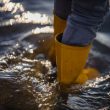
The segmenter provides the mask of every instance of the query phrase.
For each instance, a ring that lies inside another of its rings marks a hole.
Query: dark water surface
[[[52,20],[53,0],[0,0],[0,110],[110,110],[110,14],[108,17],[101,31],[97,34],[97,38],[94,42],[93,48],[91,51],[90,56],[88,60],[88,66],[94,67],[98,69],[101,73],[100,77],[88,82],[80,88],[78,85],[72,87],[70,92],[65,93],[60,91],[58,84],[56,80],[56,67],[52,66],[52,62],[48,59],[48,55],[51,44],[50,42],[52,37],[53,29],[52,24]]]

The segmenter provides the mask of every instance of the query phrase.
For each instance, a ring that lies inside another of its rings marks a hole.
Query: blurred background
[[[75,86],[70,90],[71,92],[62,93],[58,88],[58,84],[56,80],[56,67],[52,65],[52,61],[48,59],[48,55],[51,44],[51,40],[53,33],[53,0],[0,0],[0,110],[110,110],[110,12],[108,14],[105,21],[100,30],[97,34],[97,37],[94,42],[87,64],[88,66],[96,68],[100,71],[101,75],[100,77],[94,80],[89,82],[81,87]]]

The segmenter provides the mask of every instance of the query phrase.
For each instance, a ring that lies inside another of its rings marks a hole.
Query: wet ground
[[[85,85],[81,86],[78,85],[72,86],[70,91],[65,93],[60,90],[58,84],[56,80],[56,67],[52,65],[52,61],[48,59],[48,55],[51,45],[51,41],[53,30],[52,23],[52,19],[53,1],[47,0],[0,0],[0,110],[110,110],[110,42],[110,13],[106,20],[106,21],[98,34],[96,39],[93,44],[93,47],[90,54],[88,61],[87,66],[97,68],[101,72],[101,76],[94,80],[88,81]]]

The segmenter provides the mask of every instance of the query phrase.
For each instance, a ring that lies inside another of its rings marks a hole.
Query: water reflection
[[[52,110],[56,104],[57,96],[57,87],[56,89],[57,82],[54,80],[50,82],[50,78],[52,74],[52,68],[51,62],[45,59],[39,59],[42,58],[37,56],[36,59],[28,59],[28,58],[21,56],[17,57],[16,54],[17,54],[16,52],[12,52],[12,53],[6,56],[1,58],[0,63],[0,68],[1,66],[0,72],[0,82],[4,84],[0,88],[3,88],[3,90],[6,94],[8,90],[8,94],[10,95],[5,95],[5,97],[1,99],[2,93],[0,96],[0,102],[2,102],[2,104],[9,107],[10,108],[14,109],[16,108],[22,110],[28,108],[24,105],[28,102],[29,104],[29,110],[34,109],[32,106],[39,109],[40,110],[44,110],[44,109],[48,110]],[[17,51],[19,51],[19,47],[18,44],[14,47],[16,47]],[[8,99],[9,101],[13,100],[14,102],[12,103],[10,102],[7,104]],[[18,102],[15,101],[15,98],[14,98],[15,96],[18,100]],[[27,97],[30,97],[30,100],[29,103]],[[22,100],[25,102],[23,106],[22,104],[23,104],[21,100]],[[27,51],[31,51],[28,49],[26,49],[25,52]],[[17,96],[22,97],[20,100]],[[16,103],[16,106],[10,106],[14,104],[15,104]],[[3,86],[7,86],[7,89],[3,87]],[[29,45],[29,47],[32,47],[32,45]],[[21,108],[19,107],[18,106],[18,105],[22,107]],[[10,87],[8,86],[12,86],[12,88]],[[28,94],[25,96],[23,95]],[[37,60],[38,57],[39,60]],[[2,91],[0,92],[1,94],[2,92]],[[34,100],[36,102],[33,102]],[[23,53],[22,51],[21,53]],[[31,54],[33,54],[32,52]],[[27,98],[27,102],[26,100]],[[30,102],[31,100],[32,102]],[[12,54],[13,53],[15,54]],[[24,94],[21,94],[22,93]],[[17,95],[18,94],[20,95]]]
[[[53,23],[51,22],[52,20],[53,19],[45,14],[42,14],[35,12],[26,11],[21,3],[16,3],[12,2],[9,0],[4,0],[0,3],[4,5],[0,8],[0,10],[3,16],[4,14],[4,13],[8,16],[10,17],[7,19],[4,18],[4,15],[1,19],[3,20],[0,22],[0,26],[4,26],[11,25],[18,23],[30,23],[37,24],[46,25],[50,25]]]
[[[1,12],[7,12],[8,11],[12,13],[10,14],[13,14],[17,12],[23,12],[24,10],[23,6],[21,5],[23,4],[18,3],[14,3],[9,0],[2,0],[2,3],[3,5],[0,9]]]
[[[13,19],[7,20],[3,22],[0,23],[1,26],[14,25],[12,24],[21,23],[31,23],[36,24],[47,25],[51,25],[51,18],[50,18],[46,15],[44,14],[36,13],[24,12],[26,13],[22,13],[21,15],[15,15]]]
[[[33,30],[32,31],[33,35],[34,34],[47,33],[53,33],[53,27],[52,26],[48,26],[41,28],[37,28]]]
[[[110,75],[105,75],[105,76],[97,78],[95,79],[97,80],[93,80],[89,81],[84,85],[82,87],[80,90],[80,93],[78,92],[72,92],[72,90],[74,91],[74,89],[71,89],[72,88],[71,86],[70,91],[67,93],[65,92],[61,93],[59,102],[58,107],[57,109],[68,110],[68,109],[71,110],[99,110],[104,109],[109,110],[110,98],[109,94],[110,88]],[[74,85],[73,88],[75,87]]]

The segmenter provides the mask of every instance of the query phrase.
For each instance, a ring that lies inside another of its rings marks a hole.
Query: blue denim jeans
[[[54,13],[61,18],[67,20],[67,25],[65,30],[63,34],[62,40],[62,44],[63,43],[71,45],[87,45],[93,41],[93,40],[96,36],[96,32],[102,23],[103,23],[104,19],[105,16],[108,11],[109,7],[109,0],[55,0],[54,7]]]

